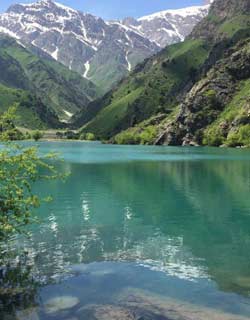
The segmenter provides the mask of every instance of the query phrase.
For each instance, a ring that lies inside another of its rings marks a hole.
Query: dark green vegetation
[[[17,113],[19,117],[17,121],[17,125],[35,129],[44,129],[52,127],[61,127],[62,123],[58,120],[68,120],[70,115],[82,109],[93,99],[97,97],[97,89],[91,82],[83,78],[76,73],[69,70],[59,63],[45,58],[42,58],[21,46],[15,40],[5,36],[0,36],[0,67],[1,71],[0,78],[0,111],[2,112],[15,102],[19,105]]]
[[[129,76],[123,80],[111,91],[99,99],[96,87],[89,81],[70,71],[56,62],[41,56],[34,48],[25,49],[14,40],[6,37],[0,37],[0,66],[2,71],[0,77],[0,110],[5,110],[14,103],[18,104],[17,112],[19,116],[16,121],[17,126],[35,129],[65,128],[71,140],[77,138],[92,140],[93,138],[120,144],[162,144],[175,145],[250,146],[250,109],[249,105],[250,53],[250,6],[248,0],[216,0],[212,5],[209,15],[197,25],[190,36],[184,42],[167,47],[159,53],[139,64]],[[80,128],[79,132],[71,130]]]
[[[160,138],[161,141],[172,145],[185,144],[199,144],[217,146],[223,145],[235,147],[236,146],[250,146],[250,134],[249,130],[250,118],[249,91],[250,63],[250,53],[249,38],[239,42],[227,52],[227,54],[212,67],[204,78],[203,78],[194,86],[181,105],[178,114],[172,122],[166,126],[164,134]]]
[[[102,93],[107,93],[116,84],[129,73],[123,62],[124,60],[124,49],[118,46],[111,42],[111,43],[105,45],[105,48],[99,50],[98,55],[94,56],[91,61],[91,66],[88,75],[91,79],[91,81],[95,84],[100,88]],[[148,49],[141,46],[142,53],[138,50],[129,56],[132,66],[135,66],[139,61],[143,61],[143,57],[148,56],[146,53]]]
[[[203,134],[203,144],[218,146],[223,144],[234,147],[235,146],[250,146],[250,126],[249,122],[250,114],[250,84],[249,80],[244,80],[238,84],[237,90],[230,102],[224,110],[219,115],[215,121],[207,127]]]
[[[97,138],[124,144],[150,144],[154,143],[176,145],[211,145],[246,146],[250,145],[250,113],[249,102],[250,56],[250,5],[248,0],[216,0],[212,5],[209,15],[197,25],[188,39],[182,43],[168,47],[158,54],[136,67],[134,71],[113,90],[102,98],[90,104],[86,110],[75,117],[75,124],[82,127],[81,132],[93,132]]]
[[[150,117],[159,113],[170,114],[177,104],[177,95],[180,90],[184,90],[189,81],[194,80],[198,70],[207,57],[209,49],[209,47],[203,40],[190,40],[182,44],[178,44],[168,47],[159,54],[137,66],[134,72],[127,78],[121,82],[119,86],[109,93],[102,99],[89,105],[90,112],[99,111],[95,117],[83,127],[83,131],[89,131],[95,133],[97,137],[106,139],[111,137],[122,130],[135,125]],[[89,114],[80,115],[80,121],[84,122],[89,119]],[[77,122],[79,125],[79,118]]]
[[[38,152],[36,148],[25,148],[20,145],[8,142],[23,138],[22,134],[16,129],[14,124],[15,112],[15,108],[11,108],[0,116],[0,139],[1,143],[6,143],[0,152],[0,214],[0,243],[9,239],[13,234],[22,232],[24,227],[34,221],[32,210],[40,205],[40,200],[38,196],[33,193],[32,186],[35,182],[45,179],[55,178],[57,173],[54,167],[50,165],[48,160],[54,159],[54,155],[47,155],[42,159],[38,156]],[[33,139],[38,140],[40,137],[40,133],[36,132]]]
[[[15,116],[16,110],[16,109],[14,106],[7,111],[3,113],[0,117],[0,141],[7,141],[22,140],[24,139],[24,135],[16,128],[14,122],[15,122],[16,114]]]
[[[37,130],[33,133],[32,137],[35,141],[39,141],[43,136],[43,134],[39,131]]]
[[[34,214],[34,210],[40,206],[41,202],[50,200],[40,197],[34,190],[34,185],[37,181],[56,179],[59,175],[50,161],[55,158],[53,155],[47,155],[41,159],[38,154],[38,150],[33,147],[26,148],[14,143],[9,143],[10,140],[19,140],[24,138],[21,132],[15,128],[14,122],[16,108],[12,107],[6,112],[0,115],[0,139],[1,143],[0,160],[0,319],[6,319],[2,313],[2,308],[6,309],[14,305],[23,306],[32,301],[36,288],[36,281],[31,274],[31,268],[27,261],[27,254],[24,250],[23,254],[16,256],[9,250],[9,246],[16,234],[27,233],[26,227],[30,224],[38,221]],[[38,131],[33,136],[36,141],[40,136]]]

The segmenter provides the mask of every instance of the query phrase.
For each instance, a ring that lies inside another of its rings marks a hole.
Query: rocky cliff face
[[[209,15],[199,24],[195,28],[190,37],[210,40],[214,45],[209,57],[203,67],[199,81],[195,84],[185,97],[179,108],[178,114],[170,123],[168,122],[165,128],[159,136],[156,142],[157,144],[180,145],[228,145],[233,146],[250,145],[250,109],[249,100],[250,54],[249,40],[250,32],[250,2],[245,0],[240,1],[230,0],[218,0],[213,3]]]
[[[194,26],[207,14],[209,5],[178,10],[170,10],[139,19],[128,18],[121,21],[105,21],[100,18],[71,9],[51,0],[41,0],[35,3],[27,4],[19,4],[11,6],[6,13],[0,15],[0,31],[14,37],[26,46],[31,45],[49,55],[54,59],[62,63],[70,69],[76,71],[84,77],[91,80],[105,91],[127,74],[140,62],[152,55],[168,44],[181,41],[190,33]]]
[[[196,83],[186,96],[184,101],[180,106],[180,110],[176,118],[167,127],[163,135],[158,139],[158,143],[162,143],[170,145],[197,145],[202,144],[203,132],[210,124],[214,122],[225,108],[230,102],[239,89],[239,83],[244,80],[250,77],[250,54],[248,40],[245,44],[239,43],[235,48],[228,51],[225,58],[217,62],[214,67],[210,70],[206,76]],[[226,125],[228,132],[233,123]]]
[[[208,16],[199,22],[194,28],[189,37],[193,39],[201,38],[205,38],[209,41],[219,41],[230,33],[236,32],[244,23],[249,24],[250,2],[245,0],[237,0],[239,1],[231,0],[217,0],[212,2]]]
[[[196,26],[191,34],[185,41],[168,47],[136,67],[133,73],[108,95],[99,101],[92,119],[81,116],[82,130],[93,132],[99,137],[118,143],[139,143],[175,145],[207,145],[250,146],[250,66],[249,62],[250,54],[250,19],[249,0],[215,0],[212,4],[209,14]]]

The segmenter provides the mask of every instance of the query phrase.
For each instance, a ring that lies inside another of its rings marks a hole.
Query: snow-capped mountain
[[[206,5],[202,6],[195,6],[182,9],[172,10],[168,10],[160,12],[147,16],[145,16],[137,20],[135,24],[131,23],[130,27],[142,34],[145,37],[149,39],[161,47],[178,42],[183,41],[187,35],[189,35],[195,25],[203,18],[207,15],[210,5]]]
[[[166,45],[181,41],[190,33],[192,29],[208,12],[209,5],[176,10],[168,10],[138,19],[128,18],[121,21],[105,21],[100,18],[74,10],[51,0],[41,0],[35,3],[12,5],[6,12],[0,15],[0,32],[6,33],[15,38],[25,46],[30,45],[36,47],[73,70],[79,73],[84,77],[91,80],[105,90],[109,89],[114,83],[118,81],[131,70],[138,63],[158,51]]]

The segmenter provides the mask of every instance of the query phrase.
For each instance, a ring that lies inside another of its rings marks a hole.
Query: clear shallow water
[[[149,299],[157,304],[168,305],[170,298],[176,309],[181,308],[176,301],[187,304],[186,308],[191,310],[195,306],[201,308],[199,319],[207,319],[208,315],[203,315],[206,309],[233,314],[232,320],[241,315],[246,319],[250,319],[250,151],[206,148],[181,148],[101,145],[95,143],[39,143],[41,154],[53,151],[59,152],[65,161],[58,164],[61,172],[72,172],[64,184],[60,181],[42,183],[36,187],[40,194],[51,194],[54,199],[52,203],[42,206],[38,214],[42,224],[31,226],[31,239],[16,242],[16,246],[27,250],[36,267],[39,274],[47,285],[37,291],[37,301],[39,305],[35,312],[42,319],[92,319],[88,312],[79,310],[82,306],[97,305],[119,305],[126,302],[129,295],[133,294],[145,304],[145,294],[153,295]],[[48,300],[58,297],[68,296],[78,298],[77,306],[51,313],[45,307]],[[214,319],[230,319],[225,316],[220,318],[216,314]],[[25,318],[34,319],[34,314]],[[56,280],[58,284],[53,284],[50,280]]]

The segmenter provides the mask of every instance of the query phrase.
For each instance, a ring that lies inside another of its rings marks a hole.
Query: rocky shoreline
[[[128,288],[120,293],[112,304],[89,304],[82,307],[78,298],[71,296],[63,296],[51,299],[45,302],[42,312],[46,315],[46,319],[79,320],[246,320],[250,317],[226,313],[222,311],[185,302],[162,296],[146,291],[133,288]],[[33,308],[18,313],[16,320],[41,320],[44,318],[39,316],[40,310]]]

